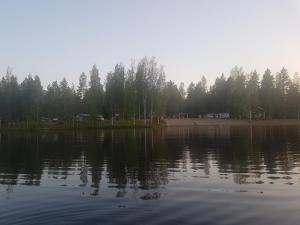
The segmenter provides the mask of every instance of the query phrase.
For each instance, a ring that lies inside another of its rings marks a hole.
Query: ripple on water
[[[300,220],[299,207],[300,198],[299,183],[300,148],[299,129],[289,128],[252,128],[244,127],[208,128],[178,128],[154,131],[145,129],[139,130],[111,130],[86,133],[76,132],[67,135],[63,133],[44,135],[38,141],[35,135],[26,134],[26,139],[21,135],[2,136],[0,144],[0,224],[28,225],[45,224],[150,224],[197,224],[214,225],[283,224],[298,225]]]

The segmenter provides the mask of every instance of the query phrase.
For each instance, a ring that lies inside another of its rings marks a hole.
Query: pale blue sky
[[[247,72],[256,68],[260,74],[268,67],[275,73],[283,66],[287,67],[291,75],[296,71],[300,72],[300,0],[194,0],[109,0],[105,1],[79,0],[0,0],[0,74],[4,74],[7,66],[12,66],[14,73],[19,77],[20,82],[29,73],[39,75],[44,85],[54,80],[59,80],[64,76],[71,82],[76,82],[81,72],[88,72],[94,63],[98,65],[102,80],[106,73],[113,68],[115,64],[121,61],[129,66],[131,59],[139,59],[145,56],[155,56],[160,63],[164,65],[167,78],[173,80],[177,83],[183,80],[186,84],[192,81],[198,81],[203,74],[211,82],[223,72],[227,75],[232,67],[236,65],[242,66]]]

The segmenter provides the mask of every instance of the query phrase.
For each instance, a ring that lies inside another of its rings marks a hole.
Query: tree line
[[[208,87],[206,79],[203,75],[197,83],[190,83],[186,89],[183,82],[178,85],[171,81],[166,81],[164,69],[158,63],[154,57],[150,58],[146,57],[127,68],[121,63],[117,64],[112,71],[107,74],[105,80],[101,81],[98,68],[95,64],[88,74],[83,73],[79,76],[78,85],[69,84],[65,77],[60,82],[54,81],[44,89],[38,76],[28,75],[20,84],[10,68],[0,81],[0,119],[6,121],[17,121],[32,120],[37,121],[43,118],[57,118],[66,119],[73,118],[78,114],[88,114],[95,116],[100,114],[109,119],[117,115],[122,119],[129,120],[134,118],[142,120],[146,118],[152,121],[153,118],[162,116],[167,117],[174,117],[181,113],[188,113],[190,117],[203,116],[208,113],[230,113],[231,118],[248,119],[250,111],[253,115],[263,115],[265,119],[278,118],[299,118],[300,98],[300,79],[297,73],[291,78],[286,68],[282,68],[280,72],[274,74],[268,69],[260,76],[255,70],[247,74],[241,67],[235,66],[227,77],[223,74],[215,79],[215,83]]]

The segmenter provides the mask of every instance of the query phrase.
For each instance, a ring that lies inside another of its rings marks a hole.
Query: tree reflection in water
[[[82,188],[91,195],[98,196],[101,187],[116,189],[116,197],[126,197],[130,192],[134,195],[140,190],[146,190],[140,198],[146,200],[160,199],[161,194],[160,190],[166,187],[171,180],[182,179],[186,177],[197,179],[201,178],[228,179],[233,183],[240,184],[261,184],[277,178],[289,180],[298,174],[296,169],[299,165],[300,132],[298,127],[194,127],[190,128],[137,129],[107,130],[101,130],[90,132],[27,133],[0,133],[0,184],[7,185],[7,192],[13,192],[13,185],[40,185],[53,182],[58,185],[65,186],[76,185]]]

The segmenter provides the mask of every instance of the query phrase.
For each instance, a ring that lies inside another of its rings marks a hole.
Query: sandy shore
[[[251,122],[247,120],[235,120],[227,119],[229,120],[221,119],[204,119],[191,118],[187,119],[165,119],[165,122],[168,127],[185,126],[247,126],[251,125],[258,126],[285,126],[300,125],[300,121],[295,119],[285,119],[263,120],[256,120]]]

